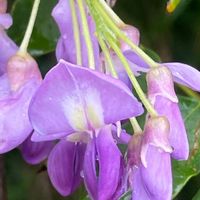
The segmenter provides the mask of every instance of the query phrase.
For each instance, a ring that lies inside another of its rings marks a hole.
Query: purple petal
[[[149,197],[149,199],[158,200],[171,200],[172,196],[172,178],[171,165],[170,154],[163,151],[154,146],[150,146],[148,149],[146,157],[147,163],[147,168],[142,165],[141,166],[141,171],[142,181],[144,185],[144,187]]]
[[[48,159],[48,173],[51,181],[53,185],[56,189],[61,195],[66,196],[72,193],[79,185],[81,181],[81,178],[80,173],[82,168],[84,149],[85,148],[79,147],[79,144],[72,143],[65,140],[61,140],[54,148],[51,152]]]
[[[161,96],[160,96],[158,97],[157,97],[154,105],[156,110],[157,110],[160,115],[163,115],[167,117],[169,121],[170,125],[170,131],[169,138],[170,144],[173,148],[172,157],[178,160],[187,160],[189,155],[189,147],[187,135],[184,123],[178,104],[173,102],[168,99]]]
[[[18,90],[22,87],[28,82],[32,80],[35,80],[39,85],[42,80],[41,74],[39,70],[38,66],[35,60],[28,54],[27,54],[24,56],[16,54],[9,59],[7,65],[7,73],[11,90],[13,91],[17,91]]]
[[[61,134],[62,137],[64,132],[66,135],[74,132],[74,128],[72,127],[68,118],[73,114],[79,114],[81,119],[82,115],[83,117],[82,121],[83,127],[85,121],[82,108],[80,99],[78,95],[77,86],[74,82],[73,78],[63,62],[60,62],[57,67],[54,68],[47,73],[46,77],[45,77],[41,86],[36,93],[31,103],[29,110],[30,119],[34,128],[36,132],[42,135],[56,135],[59,139]],[[76,103],[78,105],[75,107]],[[74,111],[74,113],[71,112]]]
[[[124,67],[122,63],[118,57],[115,53],[111,51],[110,53],[112,61],[115,67],[115,69],[118,75],[119,79],[125,83],[130,89],[132,89],[132,85],[130,80]],[[147,72],[148,70],[148,68],[143,68],[139,65],[138,67],[137,62],[135,63],[129,60],[129,54],[131,55],[130,51],[125,51],[124,54],[127,57],[129,65],[133,72],[135,76],[139,76],[140,74],[140,72]],[[106,62],[105,58],[102,56],[103,63],[104,62]],[[109,69],[107,69],[105,70],[109,73]],[[137,54],[132,54],[135,55]],[[106,67],[107,68],[107,64]],[[139,57],[138,58],[139,60]]]
[[[147,193],[147,192],[143,183],[142,176],[141,177],[141,172],[140,168],[134,167],[133,170],[131,177],[131,180],[132,184],[131,184],[133,189],[132,194],[132,200],[151,200]]]
[[[141,162],[141,157],[140,155],[141,151],[141,147],[143,136],[143,134],[139,133],[141,134],[137,133],[139,134],[134,134],[131,138],[128,145],[128,150],[127,154],[128,162],[128,167],[130,167],[139,166],[139,165]]]
[[[174,81],[178,83],[186,86],[196,91],[199,91],[200,93],[200,72],[196,69],[188,65],[181,63],[163,63],[164,66],[168,67],[171,72],[172,72]]]
[[[54,143],[52,142],[32,142],[29,137],[21,144],[19,148],[25,161],[30,164],[39,164],[39,163],[47,158],[54,145]]]
[[[177,103],[178,101],[176,94],[174,90],[174,84],[172,79],[172,75],[170,71],[165,67],[158,67],[156,68],[152,68],[147,74],[148,93],[148,97],[154,104],[156,96],[162,96],[169,99],[170,100]]]
[[[122,33],[123,31],[127,37],[134,43],[138,46],[140,41],[140,35],[139,30],[135,27],[130,25],[126,25],[121,28]],[[130,50],[131,48],[128,44],[123,41],[120,41],[120,46],[122,51]]]
[[[167,117],[169,121],[170,125],[170,131],[169,138],[170,144],[173,148],[174,150],[172,154],[172,155],[175,159],[184,160],[188,158],[189,152],[189,146],[187,138],[187,136],[184,124],[178,105],[178,100],[174,91],[173,83],[171,74],[169,70],[165,67],[159,67],[153,69],[148,72],[147,76],[148,92],[148,96],[158,113]]]
[[[174,81],[180,84],[187,86],[196,91],[200,91],[200,72],[196,69],[186,64],[180,63],[176,63],[161,63],[159,64],[168,67],[169,69],[172,73]],[[149,68],[149,66],[136,54],[133,51],[129,50],[127,51],[125,51],[124,54],[128,60],[138,66],[138,68],[137,68],[133,66],[133,71],[136,70],[140,72],[147,72]]]
[[[85,185],[90,197],[93,199],[97,199],[97,194],[98,180],[96,174],[96,153],[95,142],[96,141],[92,140],[88,143],[87,148],[85,154],[84,160],[84,164],[83,169],[84,179]]]
[[[139,56],[134,52],[132,50],[128,50],[123,53],[124,55],[128,60],[136,65],[137,65],[138,69],[138,71],[145,72],[147,72],[149,69],[149,67],[147,63],[145,63],[145,61]]]
[[[169,132],[170,128],[169,123],[166,117],[152,117],[148,119],[145,125],[144,134],[142,143],[141,154],[141,160],[144,166],[147,167],[148,164],[146,159],[146,155],[150,146],[154,146],[164,152],[171,153],[172,151],[171,145],[169,142]]]
[[[8,29],[12,24],[12,16],[11,18],[10,14],[0,14],[0,26],[1,26],[6,29]]]
[[[129,140],[130,142],[131,137],[132,136],[128,134],[128,132],[127,134],[125,130],[121,130],[121,132],[119,136],[117,134],[117,128],[114,126],[112,126],[112,134],[113,138],[118,142],[116,143],[127,144],[128,144]]]
[[[33,80],[25,84],[19,91],[9,94],[5,95],[0,100],[0,106],[1,110],[0,119],[0,153],[4,153],[9,151],[13,149],[22,143],[28,136],[31,132],[32,131],[32,127],[29,121],[28,114],[28,110],[29,104],[33,94],[35,93],[35,91],[38,87],[38,82]]]
[[[96,150],[95,147],[95,139],[91,140],[91,141],[88,145],[87,150],[85,155],[84,168],[84,174],[85,184],[88,191],[92,199],[97,199],[101,200],[106,199],[118,199],[119,195],[121,195],[123,189],[122,184],[123,180],[122,180],[124,164],[123,166],[122,161],[122,155],[114,141],[112,137],[111,129],[110,125],[100,130],[96,139]],[[96,159],[99,166],[99,175],[97,175],[96,168]]]
[[[59,40],[57,45],[56,52],[57,60],[63,59],[74,64],[76,64],[77,63],[76,58],[76,48],[74,36],[74,32],[72,19],[72,15],[69,1],[63,0],[59,0],[58,4],[57,4],[53,10],[52,14],[59,27],[61,34],[61,36]],[[98,70],[99,68],[99,48],[96,36],[95,35],[95,24],[92,19],[91,16],[88,16],[88,23],[90,34],[91,39],[93,47],[95,61],[95,65]],[[79,9],[76,9],[78,23],[80,34],[80,40],[81,50],[82,64],[84,67],[88,67],[88,55],[85,40],[82,33],[82,20],[80,16]]]
[[[42,135],[36,132],[35,132],[32,134],[31,141],[35,142],[50,141],[58,139],[62,139],[65,138],[66,134],[67,136],[66,132],[61,133],[61,132],[53,134],[46,135]]]
[[[61,38],[60,38],[57,46],[56,51],[57,60],[64,59],[72,63],[76,63],[76,52],[73,28],[72,21],[72,19],[70,5],[69,1],[63,0],[59,0],[59,1],[52,11],[52,15],[57,23],[61,33]]]
[[[119,180],[121,177],[120,171],[122,155],[112,137],[111,131],[109,126],[108,126],[104,128],[103,128],[98,135],[96,142],[96,146],[98,155],[99,162],[99,166],[98,195],[98,199],[109,199],[113,196],[116,191],[119,184]]]
[[[129,145],[129,151],[132,150],[131,154],[129,153],[129,160],[132,155],[132,159],[136,158],[132,161],[135,166],[132,167],[132,177],[131,181],[133,190],[133,199],[135,200],[139,199],[150,200],[150,199],[157,200],[171,200],[172,192],[172,181],[171,166],[170,153],[168,150],[169,146],[168,139],[169,129],[169,125],[167,119],[163,117],[152,117],[147,119],[144,130],[143,137],[139,134],[137,139],[135,136],[132,144]],[[140,154],[142,163],[139,163],[140,160],[136,157]],[[141,146],[141,152],[139,151]],[[140,142],[142,138],[142,143]]]
[[[6,65],[8,61],[8,59],[16,53],[17,49],[17,47],[15,43],[8,37],[6,33],[2,30],[1,32],[0,30],[0,39],[1,49],[3,49],[2,53],[0,55],[0,75],[2,75],[5,71]]]
[[[129,118],[131,116],[140,115],[143,111],[142,105],[134,98],[126,86],[120,81],[107,75],[91,70],[74,67],[72,68],[74,76],[77,77],[77,81],[80,83],[85,83],[80,85],[80,90],[83,91],[85,96],[86,92],[93,94],[94,98],[90,100],[90,96],[85,97],[88,102],[86,103],[91,103],[88,107],[94,104],[98,105],[99,102],[102,107],[94,107],[97,111],[102,109],[103,113],[103,116],[105,124],[109,124],[125,119]],[[101,112],[98,112],[98,116],[102,116]],[[89,115],[88,118],[95,118],[93,117]],[[123,107],[122,104],[122,98],[123,100]],[[91,101],[95,100],[95,103]],[[99,96],[99,98],[96,97]]]
[[[61,60],[58,65],[47,74],[42,84],[32,101],[29,112],[33,127],[40,134],[46,135],[64,133],[69,134],[78,131],[94,130],[94,129],[99,128],[105,124],[108,124],[137,115],[140,115],[143,111],[142,105],[136,100],[126,86],[118,80],[111,77],[95,71],[73,65],[62,60]],[[123,107],[122,104],[122,98],[123,100]]]

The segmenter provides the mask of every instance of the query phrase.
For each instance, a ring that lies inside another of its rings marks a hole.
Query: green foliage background
[[[142,0],[118,0],[114,9],[119,16],[127,23],[135,26],[140,30],[141,36],[141,42],[143,46],[157,53],[162,61],[179,61],[189,64],[198,68],[200,65],[200,0],[182,0],[180,4],[177,8],[174,13],[170,14],[166,12],[166,1],[150,0],[152,1]],[[35,166],[30,166],[24,162],[18,150],[17,149],[4,155],[6,171],[6,179],[8,195],[8,200],[59,200],[63,199],[70,200],[87,200],[86,194],[82,188],[72,196],[66,198],[60,197],[50,184],[45,167],[45,163]],[[181,110],[183,114],[189,136],[191,152],[190,160],[182,162],[173,161],[174,181],[174,198],[177,200],[200,200],[200,148],[199,144],[200,130],[200,100],[188,97],[179,89],[177,89],[181,105]],[[51,10],[58,0],[41,0],[40,9],[29,48],[32,55],[36,57],[43,75],[56,63],[55,56],[53,51],[55,48],[57,39],[59,35],[58,30],[56,25],[51,17]],[[14,23],[8,32],[11,37],[15,40],[17,44],[20,44],[27,24],[33,1],[34,0],[9,0],[9,7],[13,17]],[[128,199],[128,194],[123,199]],[[140,81],[144,84],[144,80]]]

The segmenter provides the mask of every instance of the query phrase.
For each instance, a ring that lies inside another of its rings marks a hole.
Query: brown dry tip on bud
[[[6,13],[7,7],[7,0],[0,0],[0,14]]]
[[[9,59],[7,66],[7,71],[9,82],[10,82],[11,90],[16,91],[28,81],[28,80],[33,79],[40,80],[42,79],[41,74],[39,70],[38,66],[35,60],[28,54],[24,55],[20,55],[16,54]]]
[[[141,161],[140,156],[141,146],[142,142],[143,134],[139,133],[141,134],[134,134],[130,140],[128,144],[128,150],[127,155],[128,161],[128,165],[131,167],[135,166],[139,166],[139,165]]]
[[[138,46],[140,41],[140,35],[139,31],[136,27],[129,25],[122,25],[124,26],[120,27],[121,30],[134,44]],[[131,48],[128,44],[121,40],[120,41],[120,46],[122,51],[130,50]]]
[[[149,129],[151,132],[153,129],[154,133],[157,133],[155,134],[159,135],[161,134],[161,137],[163,137],[163,134],[160,133],[167,133],[165,134],[168,135],[169,133],[169,124],[168,119],[164,116],[157,116],[155,117],[151,117],[147,120],[146,129]]]

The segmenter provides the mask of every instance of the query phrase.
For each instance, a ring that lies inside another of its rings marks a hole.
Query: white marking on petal
[[[105,124],[104,122],[103,109],[101,101],[99,92],[97,90],[93,89],[87,89],[86,93],[84,94],[86,106],[85,109],[87,114],[87,118],[89,122],[92,127],[93,128],[97,128],[101,127]]]
[[[83,103],[82,103],[80,98],[75,94],[73,95],[69,97],[69,96],[63,100],[63,107],[66,118],[68,119],[69,123],[74,130],[79,131],[84,131],[88,129],[87,121],[86,116],[84,110]]]

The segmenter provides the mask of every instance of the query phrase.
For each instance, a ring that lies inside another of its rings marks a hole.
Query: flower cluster
[[[60,37],[57,44],[56,51],[57,65],[50,70],[42,80],[36,61],[27,53],[23,54],[7,35],[4,30],[11,25],[11,17],[6,13],[6,1],[1,1],[0,8],[0,33],[1,49],[6,49],[0,55],[0,104],[1,108],[0,115],[0,153],[5,153],[17,147],[20,149],[25,160],[31,164],[37,164],[48,157],[47,168],[51,183],[61,195],[66,196],[74,192],[83,182],[90,198],[96,200],[116,200],[127,191],[132,190],[132,200],[170,200],[172,196],[172,180],[171,159],[186,160],[189,155],[189,148],[187,136],[184,124],[178,104],[178,99],[174,90],[174,81],[200,92],[200,72],[186,64],[178,63],[161,63],[149,62],[139,48],[139,32],[134,26],[124,25],[118,27],[123,37],[120,38],[118,34],[113,36],[119,45],[113,44],[112,39],[106,40],[106,33],[109,39],[110,34],[104,32],[99,28],[98,21],[91,10],[91,1],[71,0],[59,0],[52,13],[60,31]],[[146,97],[134,77],[146,72],[148,93]],[[139,126],[135,118],[143,114],[144,110],[142,103],[148,111],[143,131]],[[126,123],[129,119],[132,123],[135,134],[128,133],[121,128],[121,124]],[[127,154],[123,154],[118,146],[123,143],[127,146]],[[140,101],[131,93],[133,87],[138,94]],[[100,11],[106,2],[99,0]],[[111,8],[105,7],[106,9],[110,9],[107,16],[110,17]]]

